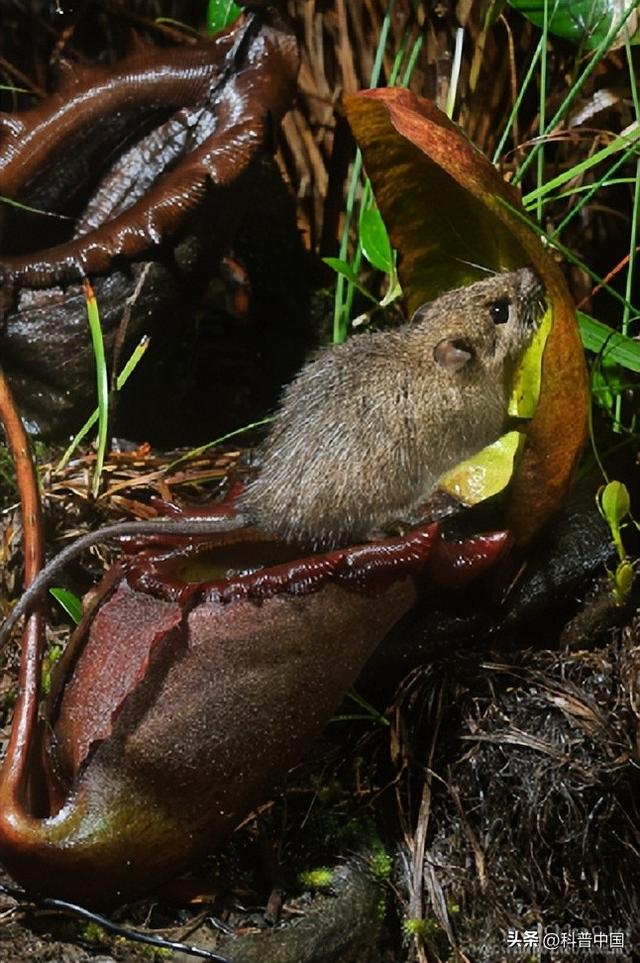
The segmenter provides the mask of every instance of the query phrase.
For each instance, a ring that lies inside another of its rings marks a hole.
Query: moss
[[[108,938],[104,929],[98,924],[94,922],[88,922],[81,932],[81,938],[86,942],[92,944],[104,944],[108,942]]]
[[[382,922],[385,920],[387,911],[387,901],[385,897],[381,897],[378,902],[376,908],[376,916],[379,921]]]
[[[86,944],[103,947],[110,946],[131,950],[132,942],[124,936],[111,937],[98,923],[90,922],[81,930],[80,937]],[[135,942],[135,949],[136,959],[142,959],[146,958],[153,963],[171,958],[173,951],[169,949],[148,944]]]
[[[301,872],[298,877],[300,885],[308,889],[317,890],[327,890],[332,886],[333,880],[333,871],[327,867],[319,867],[307,871]]]
[[[167,960],[171,958],[173,954],[173,950],[142,943],[136,943],[136,955],[143,958],[146,957],[151,961],[156,961]],[[131,949],[131,941],[122,935],[115,938],[114,943],[116,946]]]
[[[51,645],[44,659],[42,671],[42,690],[43,694],[49,694],[52,679],[51,674],[55,665],[59,660],[62,654],[62,648],[57,645]]]
[[[374,876],[381,880],[389,879],[391,875],[393,866],[393,861],[391,856],[378,836],[375,834],[371,836],[369,844],[370,848],[369,865],[371,871]]]
[[[417,937],[424,940],[432,939],[442,933],[441,925],[433,918],[422,919],[416,918],[406,918],[403,923],[403,933],[406,938],[412,938]]]
[[[339,802],[343,796],[345,791],[341,783],[336,779],[327,782],[322,781],[318,778],[312,778],[311,782],[317,798],[318,802],[325,806],[331,806],[331,804]]]

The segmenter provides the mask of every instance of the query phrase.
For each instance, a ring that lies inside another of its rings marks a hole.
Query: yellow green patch
[[[542,379],[542,357],[547,338],[551,329],[552,319],[551,311],[548,307],[541,323],[531,343],[523,354],[515,373],[511,393],[508,404],[508,414],[513,417],[526,418],[533,417],[540,395]]]
[[[467,505],[474,505],[502,491],[510,482],[513,472],[516,457],[524,442],[525,436],[522,432],[512,431],[501,436],[498,440],[459,464],[440,479],[439,487]]]

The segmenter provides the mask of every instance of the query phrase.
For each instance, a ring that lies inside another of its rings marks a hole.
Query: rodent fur
[[[360,334],[342,344],[322,350],[298,375],[285,391],[265,446],[262,463],[239,502],[241,511],[259,527],[288,540],[308,542],[319,548],[365,540],[397,520],[412,519],[443,473],[499,437],[505,424],[508,389],[515,365],[533,335],[544,309],[544,291],[541,281],[529,267],[491,277],[446,293],[417,310],[411,323],[394,330]],[[496,305],[509,304],[509,320],[495,323]]]

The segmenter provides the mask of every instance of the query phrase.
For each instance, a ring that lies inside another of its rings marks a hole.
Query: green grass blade
[[[625,183],[635,183],[635,178],[613,178],[614,174],[625,164],[636,150],[635,146],[623,153],[608,169],[599,180],[595,181],[592,185],[584,185],[548,198],[544,199],[543,203],[550,201],[557,200],[580,193],[585,191],[585,196],[581,198],[568,212],[551,234],[552,238],[560,237],[565,228],[580,212],[600,189],[617,184]]]
[[[49,592],[76,625],[81,621],[83,614],[83,609],[82,600],[72,592],[63,588],[56,587],[49,589]]]
[[[148,335],[144,335],[133,351],[116,380],[116,387],[119,392],[122,389],[150,346],[151,340]]]
[[[353,284],[349,283],[343,275],[338,275],[334,304],[333,333],[333,343],[339,343],[345,340],[348,332],[349,317],[355,289]],[[362,157],[359,148],[355,156],[347,193],[344,222],[339,251],[339,260],[346,261],[348,257],[350,233],[356,204],[356,197],[362,171]],[[390,29],[394,4],[394,0],[389,0],[381,28],[370,79],[370,88],[376,87],[380,77],[385,49]],[[361,262],[361,252],[358,244],[351,267],[356,275]],[[367,185],[365,185],[360,205],[366,207]],[[367,201],[370,195],[369,187]]]
[[[273,416],[269,416],[234,430],[212,441],[191,450],[182,455],[166,466],[165,474],[185,462],[198,457],[203,454],[209,449],[217,446],[233,438],[243,434],[251,430],[268,424],[273,420]]]
[[[628,129],[619,135],[607,146],[574,166],[542,184],[534,190],[523,196],[523,203],[525,207],[530,207],[541,198],[592,168],[618,151],[625,149],[631,153],[635,153],[640,147],[640,125],[635,121]]]
[[[635,177],[620,177],[616,178],[611,176],[623,162],[628,160],[632,152],[623,154],[610,169],[597,181],[592,184],[584,184],[559,193],[551,197],[544,198],[544,203],[546,204],[572,197],[585,193],[595,193],[599,190],[614,186],[635,184]]]
[[[83,284],[87,309],[87,314],[96,368],[98,407],[98,437],[96,461],[93,476],[91,489],[93,497],[97,497],[100,486],[108,439],[109,395],[107,366],[103,339],[98,307],[94,292],[89,281],[85,278]]]
[[[515,207],[503,198],[496,194],[496,200],[544,240],[549,248],[557,250],[560,254],[583,271],[624,307],[627,302],[621,294],[608,284],[603,283],[602,279],[570,249],[546,232],[540,225],[533,221],[521,210]],[[630,311],[635,314],[639,313],[634,306],[630,304]]]
[[[540,40],[531,61],[521,85],[499,141],[495,150],[492,161],[495,166],[497,164],[502,154],[503,149],[512,127],[515,116],[516,117],[523,99],[527,91],[542,53],[542,40]]]
[[[0,202],[26,212],[62,220],[70,221],[74,218],[59,213],[48,211],[27,205],[12,198],[0,194]]]
[[[267,418],[261,418],[260,421],[252,421],[250,425],[243,425],[242,428],[237,428],[220,437],[206,443],[198,448],[193,448],[169,463],[165,469],[165,473],[172,471],[184,462],[189,461],[193,458],[198,458],[211,448],[215,448],[231,438],[237,438],[238,435],[243,435],[255,428],[262,428],[263,425],[267,425],[274,419],[272,414]]]
[[[623,312],[621,331],[623,335],[627,335],[630,319],[630,306],[635,270],[638,223],[638,217],[640,213],[640,157],[636,162],[636,181],[635,185],[629,239],[629,254],[627,266],[625,294],[625,306]],[[628,37],[625,44],[630,86],[635,110],[636,124],[640,123],[640,105],[634,67]],[[622,405],[622,393],[617,394],[615,407],[614,430],[621,431]]]
[[[614,362],[631,371],[640,373],[640,343],[626,335],[618,333],[608,326],[579,310],[577,314],[580,333],[583,344],[586,349],[597,354],[601,354],[609,362]]]
[[[539,117],[538,122],[540,131],[544,131],[546,120],[547,78],[547,63],[548,43],[549,3],[544,0],[543,7],[542,42],[542,50],[539,89]],[[545,150],[544,140],[540,141],[537,159],[537,179],[538,191],[544,184]],[[539,197],[536,206],[536,216],[539,223],[541,223],[543,214],[541,201]]]
[[[362,156],[359,148],[355,156],[348,188],[345,206],[345,218],[339,252],[339,260],[345,262],[348,255],[350,231],[354,213],[356,196],[362,168]],[[337,280],[334,302],[333,337],[334,343],[339,343],[345,340],[348,332],[348,318],[345,301],[345,286],[347,282],[344,276],[339,274]]]
[[[146,352],[150,343],[150,338],[145,335],[141,339],[116,379],[116,387],[118,391],[122,390],[131,374]],[[73,453],[82,441],[97,422],[99,413],[98,408],[96,408],[72,440],[55,468],[55,472],[60,472],[68,463]]]
[[[613,24],[606,36],[595,49],[592,57],[566,95],[562,102],[544,130],[541,130],[539,141],[533,148],[520,166],[513,179],[514,186],[520,183],[529,167],[537,157],[541,141],[551,133],[563,119],[587,81],[602,59],[609,51],[611,44],[638,6],[638,0],[634,1],[626,11],[622,19],[617,25]]]
[[[415,41],[408,61],[407,66],[401,79],[400,86],[407,87],[409,83],[415,67],[417,60],[422,48],[424,38],[421,34]]]
[[[458,27],[456,31],[455,37],[449,88],[445,108],[445,112],[448,118],[452,120],[455,107],[462,59],[462,53],[464,38],[464,27]]]

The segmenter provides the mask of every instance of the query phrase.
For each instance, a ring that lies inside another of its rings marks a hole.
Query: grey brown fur
[[[345,343],[324,350],[302,370],[285,392],[267,440],[259,472],[240,501],[241,510],[259,526],[288,540],[308,541],[319,547],[363,540],[399,521],[413,519],[445,471],[499,437],[506,419],[507,388],[515,364],[534,332],[544,308],[542,284],[532,270],[526,268],[495,276],[449,292],[418,310],[411,324],[394,330],[358,335]],[[495,323],[491,307],[508,300],[511,312],[507,323]]]
[[[447,293],[416,311],[412,324],[387,332],[361,334],[344,344],[326,349],[303,369],[285,392],[265,447],[263,462],[239,503],[240,515],[236,520],[196,519],[120,523],[86,534],[50,561],[27,589],[0,630],[0,646],[19,619],[29,611],[67,562],[94,544],[126,536],[158,534],[203,536],[251,522],[285,539],[327,546],[367,539],[397,522],[412,520],[444,471],[499,437],[506,418],[507,386],[515,363],[533,335],[544,308],[544,288],[534,272],[527,268],[493,277]],[[496,324],[491,307],[506,300],[512,305],[507,322]]]

